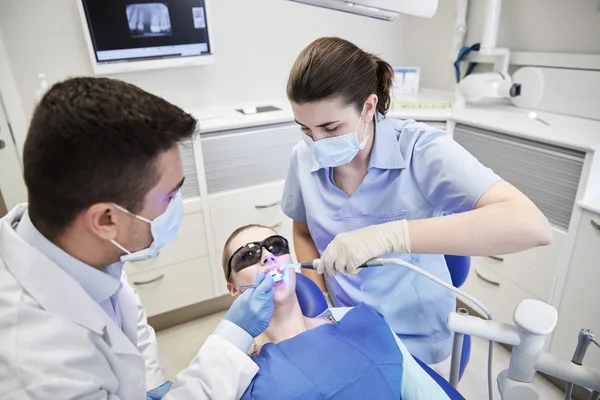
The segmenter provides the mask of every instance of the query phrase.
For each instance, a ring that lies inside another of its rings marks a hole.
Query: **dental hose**
[[[475,298],[432,274],[425,271],[418,267],[400,259],[383,259],[380,258],[367,261],[368,262],[358,267],[361,268],[374,267],[378,266],[391,265],[403,266],[431,280],[476,305],[485,315],[488,320],[492,320],[491,314],[485,305],[484,305]],[[493,400],[493,384],[492,371],[493,349],[494,342],[490,339],[489,343],[488,358],[488,391],[489,399]],[[302,268],[316,270],[321,261],[320,258],[301,263],[294,265]]]
[[[452,387],[456,388],[458,384],[460,376],[460,368],[461,362],[462,352],[464,345],[464,334],[456,332],[454,334],[454,341],[452,351],[450,373],[450,383]],[[458,314],[464,316],[468,316],[468,311],[463,308],[459,308],[457,311]]]

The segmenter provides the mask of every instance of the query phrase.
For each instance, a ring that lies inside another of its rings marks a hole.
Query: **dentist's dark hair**
[[[23,151],[24,178],[28,191],[30,217],[37,229],[49,239],[53,240],[65,232],[79,213],[98,202],[110,202],[118,204],[134,213],[141,212],[147,193],[157,184],[160,174],[155,165],[160,154],[173,148],[179,142],[193,135],[196,129],[197,122],[194,117],[168,102],[133,85],[117,80],[105,78],[80,77],[66,80],[53,85],[43,97],[34,111]]]
[[[391,102],[390,92],[393,84],[393,70],[390,64],[373,54],[364,51],[349,41],[334,37],[325,37],[316,40],[302,50],[295,62],[290,73],[287,85],[287,95],[289,100],[295,103],[301,104],[339,97],[348,105],[353,105],[360,113],[365,102],[371,94],[376,94],[378,98],[377,111],[384,116],[387,112]]]

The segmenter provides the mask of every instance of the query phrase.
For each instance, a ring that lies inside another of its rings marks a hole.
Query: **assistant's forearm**
[[[310,235],[294,232],[294,246],[297,260],[300,262],[311,260],[320,257],[319,253]],[[323,277],[315,271],[307,270],[303,270],[302,273],[318,285],[322,292],[326,292],[326,288]]]
[[[552,239],[552,232],[547,219],[530,201],[516,201],[512,200],[493,204],[464,213],[434,218],[408,221],[408,228],[410,236],[411,252],[417,254],[440,254],[469,255],[473,256],[484,255],[506,254],[522,251],[530,248],[549,244]]]
[[[312,239],[309,235],[298,234],[294,233],[294,246],[297,260],[300,262],[311,260],[320,257],[319,253]]]

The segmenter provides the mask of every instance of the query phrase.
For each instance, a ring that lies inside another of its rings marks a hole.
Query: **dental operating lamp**
[[[432,18],[436,13],[438,6],[438,0],[354,0],[350,1],[342,0],[291,0],[291,1],[354,14],[392,22],[396,20],[400,14],[404,14],[428,18]]]

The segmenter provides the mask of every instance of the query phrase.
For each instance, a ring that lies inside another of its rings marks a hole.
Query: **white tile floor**
[[[158,332],[158,341],[161,353],[169,379],[173,380],[178,371],[186,367],[194,356],[206,338],[214,329],[223,316],[224,312],[212,315]],[[473,338],[470,362],[459,385],[459,391],[468,400],[480,400],[487,399],[487,357],[488,347],[487,342],[481,339]],[[540,399],[547,400],[564,399],[564,394],[544,378],[537,376],[536,380],[540,393]],[[495,379],[499,372],[508,367],[509,352],[497,344],[494,349],[493,367],[494,385]],[[493,399],[499,400],[500,396],[496,388]]]

